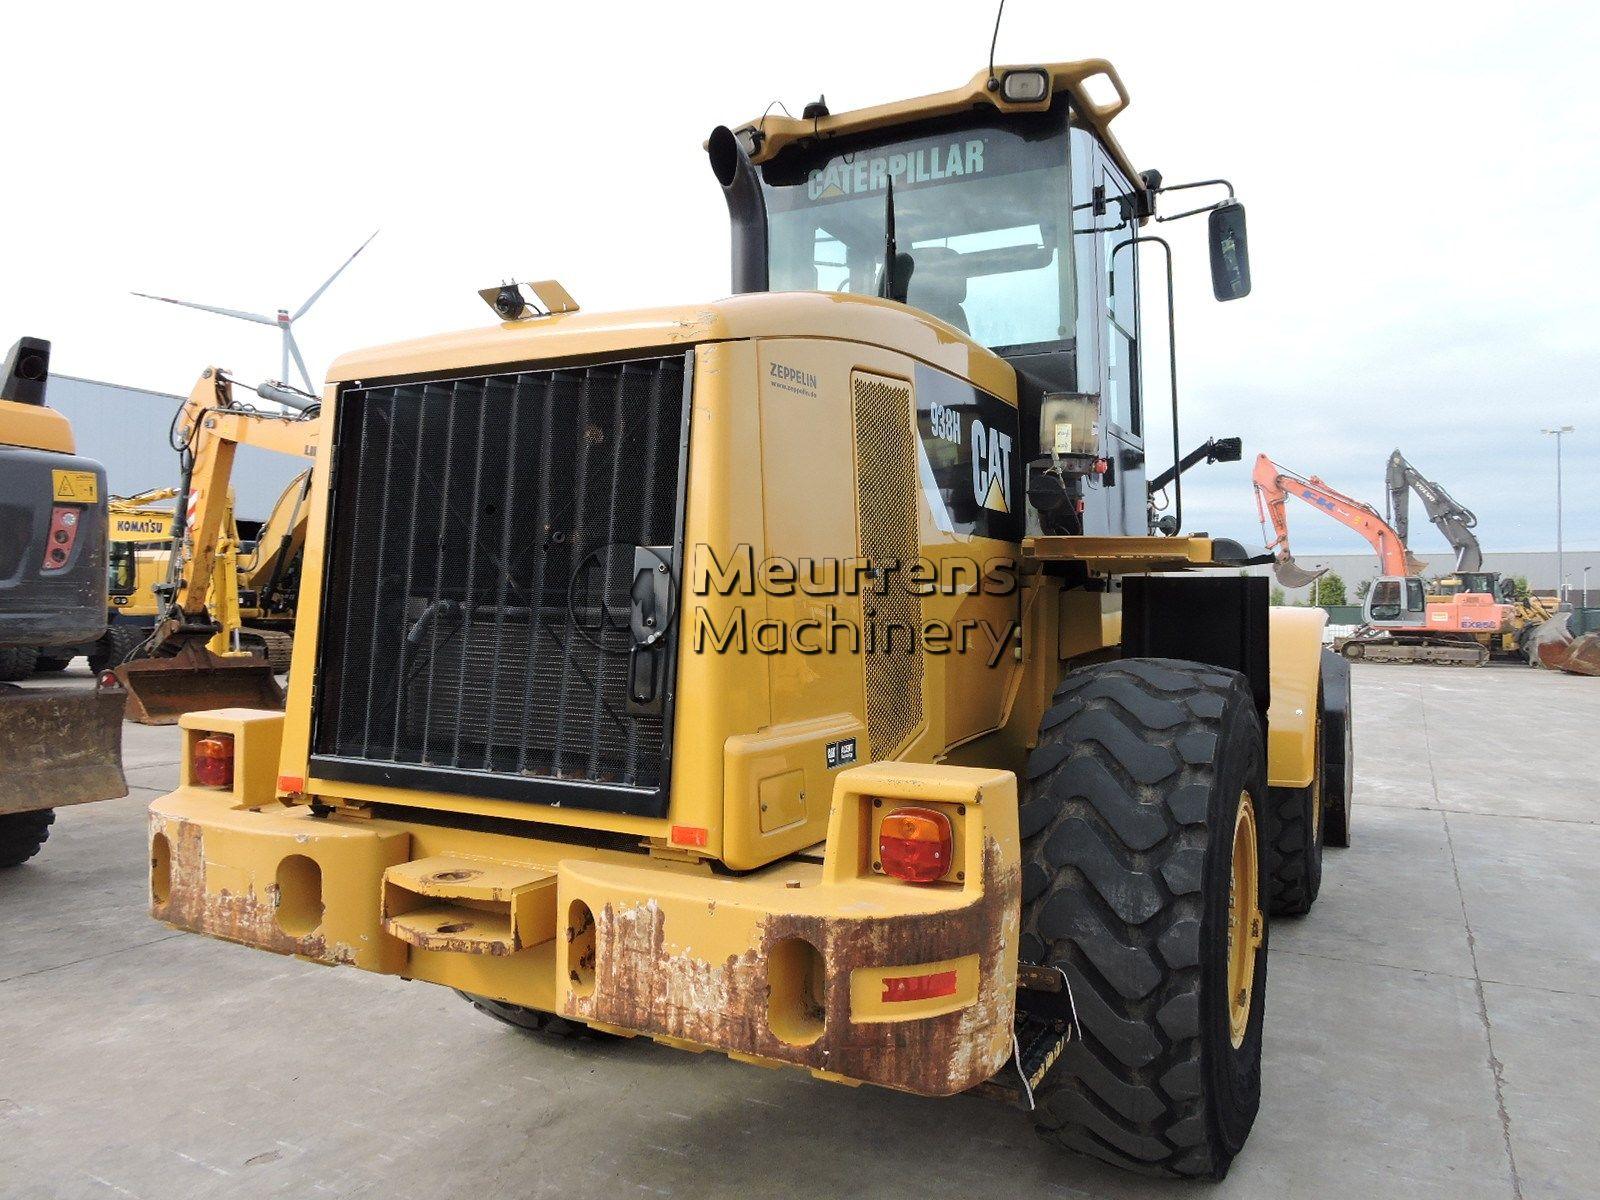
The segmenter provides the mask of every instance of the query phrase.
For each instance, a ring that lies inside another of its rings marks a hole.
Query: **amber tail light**
[[[952,834],[950,822],[943,813],[927,808],[907,807],[893,810],[884,817],[880,827],[878,860],[885,874],[908,882],[925,883],[937,881],[950,870],[952,858]]]

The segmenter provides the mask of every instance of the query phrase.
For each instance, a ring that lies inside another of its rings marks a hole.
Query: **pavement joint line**
[[[175,931],[165,935],[94,954],[77,959],[20,973],[9,977],[0,978],[0,985],[25,979],[108,957],[141,949],[171,939],[185,936],[184,931]]]
[[[1282,948],[1273,945],[1269,950],[1269,955],[1289,956],[1406,973],[1461,982],[1476,982],[1474,976],[1402,965],[1385,961]],[[1481,982],[1488,986],[1503,987],[1544,994],[1600,1000],[1600,993],[1558,988],[1484,977]]]
[[[1509,1111],[1506,1103],[1502,1062],[1495,1053],[1492,1026],[1476,950],[1476,938],[1470,922],[1449,820],[1449,813],[1441,808],[1440,813],[1465,930],[1479,1015],[1484,1030],[1497,1110],[1509,1169],[1513,1200],[1523,1200],[1523,1193],[1514,1150]],[[1431,745],[1431,733],[1427,716],[1426,695],[1418,688],[1418,707],[1423,732],[1424,748],[1434,799],[1438,800],[1438,786]]]
[[[1364,803],[1371,807],[1393,810],[1403,810],[1444,813],[1462,816],[1567,824],[1589,827],[1600,825],[1600,819],[1563,818],[1533,814],[1503,813],[1493,813],[1474,810],[1436,806],[1395,803],[1389,804],[1369,801]]]

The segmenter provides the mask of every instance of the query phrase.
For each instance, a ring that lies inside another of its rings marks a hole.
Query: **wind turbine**
[[[279,308],[275,316],[271,316],[212,306],[184,300],[138,292],[131,293],[137,296],[230,317],[279,327],[282,338],[282,380],[286,383],[289,376],[289,365],[291,356],[309,393],[315,395],[319,391],[310,376],[292,333],[293,323],[304,315],[332,284],[377,235],[376,230],[344,263],[291,314],[287,309]]]

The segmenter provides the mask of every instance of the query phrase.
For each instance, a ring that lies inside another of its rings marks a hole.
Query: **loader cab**
[[[1373,582],[1365,604],[1364,619],[1368,624],[1388,628],[1423,628],[1427,620],[1425,591],[1421,579],[1414,577],[1380,577]]]
[[[911,101],[903,118],[830,135],[769,137],[757,126],[740,130],[740,148],[754,160],[759,189],[741,212],[728,189],[735,223],[735,290],[805,291],[888,298],[916,308],[1007,360],[1018,370],[1023,462],[1041,453],[1040,412],[1046,396],[1077,396],[1094,414],[1090,454],[1107,466],[1084,492],[1084,533],[1147,534],[1138,244],[1132,241],[1150,204],[1142,184],[1072,92],[1063,88],[1044,101],[1018,109],[988,98],[954,112],[922,115]],[[740,276],[740,258],[761,260]],[[885,261],[892,240],[896,260]]]

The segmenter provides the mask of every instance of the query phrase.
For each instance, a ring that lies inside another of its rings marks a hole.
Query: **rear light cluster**
[[[903,807],[887,813],[881,823],[878,842],[878,863],[885,874],[908,882],[919,883],[935,882],[947,874],[952,864],[952,831],[949,819],[942,813],[933,809],[918,807]]]
[[[79,528],[81,511],[78,507],[57,505],[53,508],[51,522],[43,556],[42,571],[54,572],[63,570],[67,567]]]
[[[203,786],[232,789],[234,774],[234,738],[231,734],[209,733],[195,741],[193,754],[192,771],[195,782]]]

